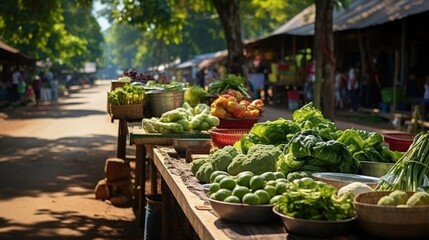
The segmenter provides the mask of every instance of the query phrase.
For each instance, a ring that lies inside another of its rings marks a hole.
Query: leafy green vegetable
[[[294,135],[284,150],[285,158],[278,161],[278,170],[286,174],[295,171],[312,171],[310,172],[330,171],[348,173],[357,173],[359,166],[359,162],[354,158],[348,150],[345,144],[342,143],[335,140],[324,140],[317,131],[311,130],[304,130]]]
[[[267,144],[274,145],[287,144],[292,136],[301,130],[293,121],[284,119],[285,118],[280,118],[273,121],[268,121],[255,124],[251,129],[248,134],[244,136],[237,142],[235,146],[241,150],[246,153],[251,146],[255,144]]]
[[[316,181],[308,177],[304,177],[302,178],[293,180],[292,182],[286,183],[287,187],[281,198],[274,204],[276,210],[288,216],[302,219],[317,220],[329,220],[334,221],[341,220],[353,217],[355,215],[352,195],[348,193],[339,198],[336,195],[337,188],[322,182]]]
[[[185,83],[179,82],[160,82],[153,80],[148,80],[145,86],[146,89],[156,88],[160,89],[165,92],[172,91],[179,91],[184,89],[185,85]]]
[[[388,162],[396,162],[399,155],[397,155],[392,151],[383,145],[384,143],[384,138],[380,133],[376,132],[370,132],[363,130],[347,129],[343,131],[338,131],[338,136],[337,141],[344,143],[353,156],[355,158],[360,161]]]
[[[225,74],[225,75],[221,77],[221,79],[210,84],[208,88],[208,93],[211,94],[218,94],[228,89],[231,89],[239,91],[243,96],[248,98],[250,97],[246,86],[245,85],[245,81],[243,77],[239,75],[233,74]]]
[[[192,107],[198,106],[196,105],[203,102],[204,102],[207,96],[208,96],[208,92],[203,88],[197,85],[192,85],[185,90],[184,97],[185,102],[186,102]]]
[[[319,132],[319,135],[325,139],[336,139],[336,128],[335,124],[331,121],[327,119],[325,119],[323,115],[320,110],[319,110],[314,107],[312,102],[305,105],[299,109],[295,110],[292,116],[292,120],[303,130],[315,130]]]
[[[112,104],[113,105],[125,105],[140,104],[144,103],[145,90],[144,87],[136,85],[131,85],[127,83],[122,87],[116,88],[110,92],[108,92],[108,103]]]

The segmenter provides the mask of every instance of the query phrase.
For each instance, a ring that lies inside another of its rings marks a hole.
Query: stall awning
[[[29,57],[23,54],[17,49],[1,41],[0,42],[0,64],[35,64],[36,60]]]
[[[340,31],[354,29],[359,29],[382,24],[392,21],[398,20],[409,16],[429,11],[429,1],[425,0],[355,0],[346,8],[340,8],[334,11],[333,16],[333,31]],[[314,33],[315,5],[311,5],[289,21],[279,28],[275,30],[272,34],[285,34],[283,33],[294,35],[313,35]]]
[[[429,0],[355,0],[346,8],[341,8],[334,10],[333,17],[333,31],[339,31],[365,28],[368,27],[378,25],[397,20],[413,15],[429,11]],[[314,4],[308,7],[267,36],[260,37],[246,42],[249,44],[269,38],[278,35],[310,36],[314,34],[315,6]]]

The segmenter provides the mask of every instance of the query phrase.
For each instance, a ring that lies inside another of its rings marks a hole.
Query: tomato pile
[[[251,100],[244,98],[240,92],[233,90],[227,90],[224,94],[220,95],[211,105],[211,114],[219,118],[259,118],[262,114],[264,110],[264,102],[260,99]]]

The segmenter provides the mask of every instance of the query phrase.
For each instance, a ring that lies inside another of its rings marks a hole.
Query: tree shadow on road
[[[53,211],[49,209],[38,209],[36,214],[43,215],[52,219],[40,222],[27,224],[21,223],[15,223],[0,217],[0,226],[7,226],[7,230],[2,229],[1,238],[4,239],[51,239],[53,240],[62,239],[128,239],[132,240],[137,239],[143,239],[143,235],[137,221],[132,221],[125,219],[106,219],[95,216],[91,217],[85,216],[73,211]]]
[[[87,137],[74,137],[51,140],[28,137],[11,137],[2,135],[0,138],[0,146],[5,146],[0,149],[0,199],[11,199],[23,196],[31,196],[36,197],[42,193],[52,193],[61,192],[66,195],[83,195],[93,192],[95,186],[100,179],[104,178],[104,164],[106,159],[110,157],[115,157],[116,153],[116,138],[109,135],[94,135]]]
[[[10,119],[29,119],[44,118],[48,119],[53,118],[53,119],[64,118],[71,118],[84,117],[92,115],[107,115],[107,111],[92,110],[78,109],[62,109],[66,105],[72,105],[83,104],[83,102],[69,102],[67,103],[61,103],[49,105],[31,106],[17,108],[12,111],[4,111],[4,114],[2,114],[1,118]]]

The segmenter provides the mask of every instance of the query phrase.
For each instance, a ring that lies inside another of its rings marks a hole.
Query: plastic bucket
[[[148,99],[147,105],[148,109],[148,116],[145,117],[159,117],[164,113],[166,112],[183,106],[184,100],[184,91],[169,91],[167,92],[148,92],[146,95]]]
[[[146,199],[147,201],[145,218],[144,235],[144,239],[147,240],[152,240],[150,239],[156,240],[161,239],[161,218],[162,212],[161,214],[162,202],[162,196],[160,195],[152,195],[147,197]]]

